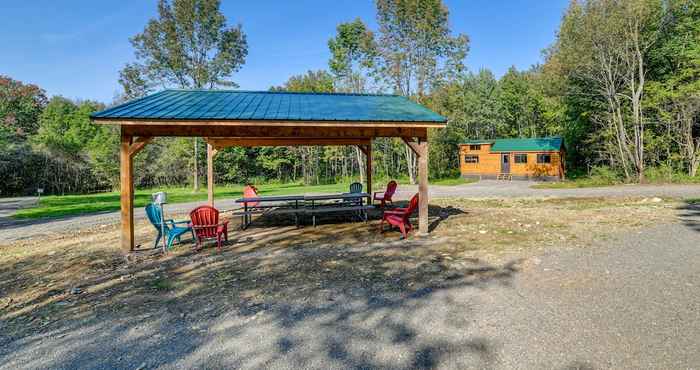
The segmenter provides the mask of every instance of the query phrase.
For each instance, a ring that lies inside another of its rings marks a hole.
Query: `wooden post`
[[[366,147],[366,153],[365,151],[366,157],[366,193],[372,195],[372,146],[371,141]],[[372,202],[372,197],[370,197],[368,201],[370,205]]]
[[[429,230],[428,215],[429,208],[428,187],[428,145],[427,141],[421,141],[417,146],[419,158],[418,159],[418,169],[419,191],[419,233],[422,235],[427,235]]]
[[[409,137],[401,137],[406,144],[418,157],[418,172],[419,194],[419,235],[427,235],[429,231],[429,221],[428,214],[429,210],[428,179],[428,149],[427,134],[416,141],[414,141]]]
[[[209,206],[214,206],[214,160],[215,150],[211,144],[207,144],[207,180],[208,202]]]
[[[131,152],[131,146],[133,137],[127,134],[122,129],[120,147],[120,190],[121,220],[121,247],[124,252],[132,252],[134,249],[134,229],[133,206],[133,158]]]

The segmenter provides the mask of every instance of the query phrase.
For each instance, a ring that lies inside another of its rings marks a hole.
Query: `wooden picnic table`
[[[309,213],[312,217],[314,227],[316,223],[316,214],[320,213],[341,212],[357,212],[367,221],[367,210],[373,206],[370,205],[371,197],[370,193],[341,193],[339,194],[309,195],[268,196],[241,198],[235,200],[235,203],[243,203],[243,212],[239,213],[242,217],[242,228],[246,229],[252,220],[252,215],[256,213],[287,213],[294,214],[297,227],[299,224],[299,216]],[[329,204],[328,201],[341,201]],[[367,204],[365,205],[364,199],[367,199]],[[257,204],[252,208],[250,204]],[[263,203],[269,203],[266,205],[260,205]]]

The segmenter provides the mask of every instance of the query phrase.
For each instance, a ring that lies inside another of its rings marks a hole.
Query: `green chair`
[[[350,185],[349,193],[360,193],[362,192],[363,184],[358,182],[355,182]]]
[[[161,226],[162,213],[160,207],[155,204],[148,204],[145,208],[146,213],[149,220],[158,233],[154,244],[154,248],[158,248],[158,244],[164,233],[166,238],[166,243],[167,249],[170,249],[174,241],[180,242],[180,237],[187,232],[191,233],[193,240],[195,239],[194,233],[191,226],[190,221],[181,221],[175,222],[174,220],[170,219],[163,220],[164,224]],[[187,226],[177,226],[184,223]]]

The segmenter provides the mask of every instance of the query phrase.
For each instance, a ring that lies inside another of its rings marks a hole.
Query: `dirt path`
[[[530,187],[535,182],[521,181],[508,182],[489,180],[485,180],[477,183],[457,186],[430,186],[430,194],[431,198],[510,198],[533,197],[556,197],[561,198],[582,197],[663,197],[684,199],[689,198],[700,198],[700,185],[634,185],[594,188],[560,189],[534,189]],[[61,218],[51,218],[27,220],[21,220],[0,216],[0,240],[15,241],[60,232],[115,224],[119,222],[119,212],[107,212],[99,214],[91,214]],[[173,214],[185,214],[190,210],[206,202],[202,201],[166,205],[166,212]],[[417,192],[417,186],[401,185],[397,195],[398,199],[407,199]],[[237,204],[231,199],[226,199],[215,202],[219,209],[238,209]],[[0,212],[11,213],[14,202],[0,202]],[[135,219],[141,219],[145,217],[144,210],[138,207],[135,211]]]
[[[685,205],[672,218],[620,230],[583,247],[578,237],[551,247],[546,241],[532,249],[505,254],[496,263],[473,258],[454,259],[450,254],[423,255],[433,250],[451,251],[450,239],[395,241],[377,239],[375,226],[363,230],[362,224],[320,227],[317,233],[296,234],[293,228],[278,228],[257,237],[257,246],[220,253],[183,254],[172,257],[174,277],[164,278],[167,261],[159,261],[134,277],[123,271],[123,278],[102,282],[91,291],[67,297],[68,305],[84,305],[70,317],[58,317],[48,308],[28,325],[50,324],[41,333],[3,342],[0,334],[0,369],[33,368],[158,368],[169,369],[194,368],[339,369],[354,368],[419,369],[696,369],[700,363],[700,275],[700,207]],[[626,212],[631,205],[623,205],[600,213],[584,205],[569,207],[550,201],[545,209],[593,213],[578,223],[598,222],[600,228],[624,217],[597,219],[609,212]],[[441,234],[472,225],[479,214],[449,217],[439,228]],[[22,270],[28,262],[50,269],[60,255],[54,254],[41,261],[20,261],[12,268]],[[110,263],[105,256],[90,256],[91,271],[98,271]],[[118,289],[130,281],[151,282],[147,291]],[[374,242],[348,242],[359,235],[349,227],[360,227],[364,240],[375,234]],[[651,216],[665,209],[644,202],[641,207]],[[521,226],[532,234],[543,234],[534,223]],[[477,233],[465,228],[461,233],[466,241]],[[524,208],[519,206],[506,209],[511,215]],[[196,257],[185,269],[177,264]],[[482,242],[474,246],[487,251],[491,247]],[[98,237],[85,236],[86,240],[104,242]],[[105,243],[116,242],[113,231]],[[527,213],[508,216],[524,219]],[[20,272],[16,279],[29,278]],[[487,235],[494,231],[492,220]]]

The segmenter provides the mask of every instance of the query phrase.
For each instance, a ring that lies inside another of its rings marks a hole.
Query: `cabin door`
[[[510,153],[502,153],[501,156],[501,173],[506,174],[510,174]]]

